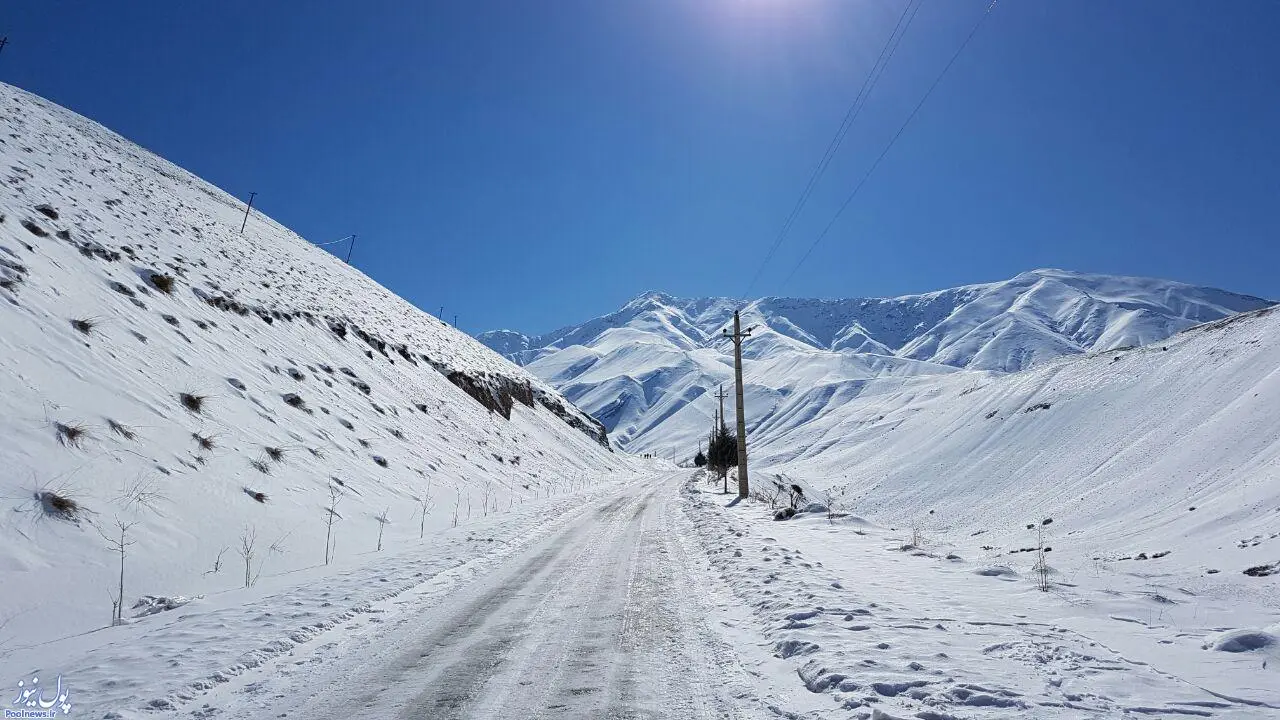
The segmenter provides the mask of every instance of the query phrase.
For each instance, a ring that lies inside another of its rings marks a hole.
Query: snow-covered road
[[[683,472],[648,483],[625,485],[556,520],[556,528],[486,572],[439,596],[421,592],[388,620],[368,624],[337,639],[323,635],[264,666],[217,687],[195,702],[207,717],[272,717],[345,718],[353,716],[420,718],[747,718],[764,716],[734,649],[720,631],[706,593],[705,555],[685,545],[691,535],[675,525],[689,521],[677,507]]]

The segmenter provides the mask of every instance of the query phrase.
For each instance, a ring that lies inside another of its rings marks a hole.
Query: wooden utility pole
[[[243,235],[249,213],[253,205],[254,198],[256,197],[256,192],[251,192],[249,200],[246,207],[244,218],[242,222],[242,226],[240,230],[240,234]]]
[[[720,385],[717,395],[719,402],[719,413],[717,417],[718,419],[716,426],[713,430],[718,430],[725,424],[724,417],[724,401],[727,396],[723,389],[723,385]]]
[[[350,242],[347,254],[344,262],[350,266],[350,260],[356,240],[356,234],[352,234],[350,238]]]
[[[4,48],[8,41],[7,36],[3,37],[0,37],[0,52],[2,52]]]
[[[749,494],[747,462],[745,420],[744,407],[744,392],[742,366],[741,346],[743,339],[750,336],[752,328],[741,330],[739,312],[735,310],[732,336],[726,329],[723,333],[724,337],[731,338],[734,344],[735,375],[736,383],[737,440],[738,480],[739,498],[746,498]]]

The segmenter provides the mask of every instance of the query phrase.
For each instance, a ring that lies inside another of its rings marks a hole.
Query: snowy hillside
[[[837,405],[804,394],[790,399],[769,426],[758,428],[753,453],[755,488],[771,492],[777,480],[805,488],[809,499],[851,515],[832,521],[821,511],[781,525],[760,516],[754,539],[725,547],[721,538],[751,534],[739,520],[704,529],[719,566],[745,598],[758,597],[764,582],[778,595],[757,613],[779,644],[797,654],[797,668],[811,689],[843,699],[841,679],[881,674],[884,682],[917,683],[923,678],[892,670],[908,663],[947,667],[946,675],[983,667],[983,687],[1004,687],[1009,708],[1039,695],[1039,704],[1073,708],[1083,717],[1215,715],[1268,718],[1280,711],[1280,311],[1268,308],[1196,327],[1146,347],[1055,360],[1016,374],[979,376],[971,373],[872,381]],[[859,665],[850,628],[862,631],[893,660],[870,670]],[[936,655],[942,626],[918,621],[942,615],[969,628],[945,640],[946,655]],[[1047,593],[1037,592],[1037,528],[1046,529]],[[798,562],[774,565],[767,576],[748,560],[784,549]],[[842,627],[841,615],[851,606],[845,587],[854,588],[865,610],[854,627]],[[924,678],[932,688],[916,698],[955,702],[937,694],[937,678]],[[1151,691],[1160,677],[1177,680],[1178,685]],[[703,509],[723,515],[720,502],[702,502]],[[821,416],[804,418],[814,402],[824,407]],[[1017,669],[996,680],[1002,666],[1011,661]],[[786,625],[787,617],[814,617]]]
[[[0,646],[16,647],[109,624],[121,562],[109,547],[126,524],[125,619],[150,610],[133,604],[141,595],[194,595],[243,585],[242,538],[256,535],[252,573],[268,575],[323,564],[329,543],[335,564],[376,548],[416,541],[421,532],[502,513],[528,500],[582,484],[582,474],[623,472],[630,460],[610,452],[602,428],[535,377],[404,301],[256,211],[239,234],[243,203],[83,117],[9,86],[0,85],[0,466],[5,511],[0,524]]]
[[[828,300],[765,298],[745,305],[742,322],[757,327],[744,349],[750,420],[756,433],[773,424],[802,422],[822,414],[826,404],[839,405],[870,379],[970,371],[1000,373],[1018,371],[1059,357],[1150,343],[1197,324],[1270,305],[1266,300],[1163,280],[1092,275],[1055,270],[1026,272],[1008,281],[895,298]],[[714,407],[710,395],[718,384],[731,381],[731,345],[719,337],[739,303],[730,299],[678,299],[659,293],[644,293],[615,313],[535,338],[504,330],[482,334],[479,340],[524,365],[605,424],[616,442],[629,450],[667,452],[671,447],[692,448],[705,433]],[[783,401],[799,393],[810,397],[804,408]]]

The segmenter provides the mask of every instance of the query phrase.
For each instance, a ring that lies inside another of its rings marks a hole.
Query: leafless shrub
[[[98,321],[94,318],[85,318],[81,319],[73,319],[69,322],[75,330],[87,336],[91,334],[93,330],[97,327]]]
[[[113,501],[123,509],[128,511],[139,512],[143,510],[158,512],[157,503],[167,499],[159,490],[154,478],[140,476],[134,480],[123,482],[119,492]]]
[[[268,501],[268,496],[263,492],[254,490],[248,487],[242,488],[247,495],[259,503],[264,504]]]
[[[281,396],[285,403],[290,406],[299,409],[306,409],[306,404],[304,399],[299,395],[295,393],[288,393]]]
[[[260,458],[249,461],[250,467],[265,475],[271,475],[271,467],[266,461]]]
[[[406,439],[405,435],[401,429],[397,428],[389,428],[389,434],[393,437],[402,441]]]
[[[216,447],[215,437],[211,436],[204,436],[197,432],[194,432],[190,435],[200,449],[207,452],[212,450]]]
[[[285,450],[279,447],[265,446],[263,449],[267,457],[273,462],[279,463],[285,458]]]

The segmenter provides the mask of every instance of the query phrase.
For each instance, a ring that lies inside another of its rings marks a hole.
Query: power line
[[[846,112],[841,124],[832,138],[819,162],[813,170],[799,198],[784,222],[782,228],[765,256],[742,297],[746,299],[774,255],[786,238],[819,181],[834,158],[857,117],[865,106],[868,98],[896,51],[924,0],[908,0],[893,29],[883,45],[877,58],[869,70],[854,100]]]
[[[825,237],[845,210],[851,203],[918,113],[933,92],[985,22],[994,8],[997,0],[993,0],[947,63],[891,139],[838,209],[831,219],[783,281],[782,286],[787,284],[812,253],[817,246]]]
[[[330,241],[322,243],[314,243],[313,246],[318,247],[323,247],[340,243],[345,242],[355,237],[353,233],[336,240]]]

